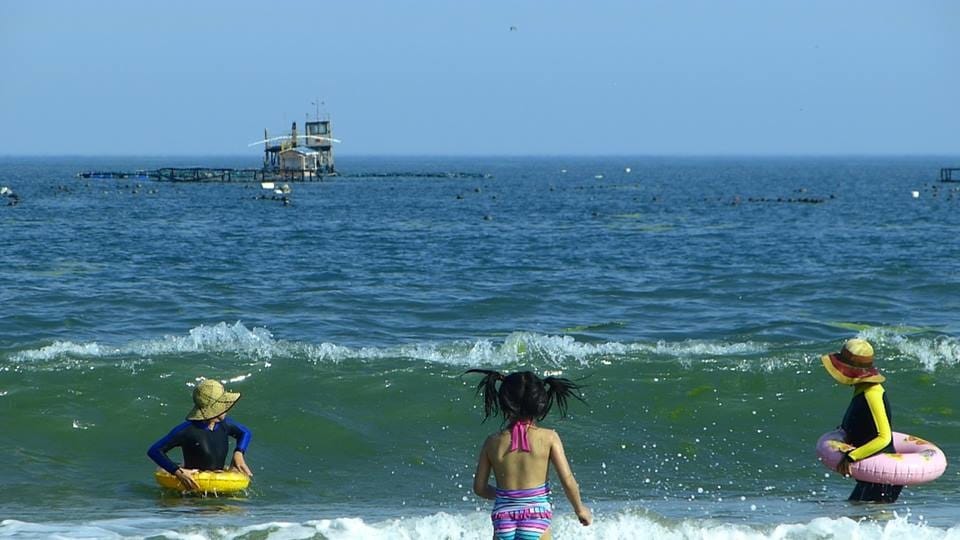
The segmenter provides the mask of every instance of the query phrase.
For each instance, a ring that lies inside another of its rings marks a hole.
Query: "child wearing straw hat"
[[[862,339],[849,339],[839,352],[821,356],[821,360],[828,373],[839,383],[853,386],[854,395],[844,415],[841,426],[845,433],[845,442],[856,447],[845,454],[836,470],[844,475],[849,475],[850,464],[882,452],[896,453],[892,441],[891,412],[889,402],[882,384],[886,380],[873,365],[874,351],[870,343]],[[891,503],[896,501],[903,486],[858,481],[848,500]]]
[[[204,379],[196,385],[193,394],[194,407],[186,417],[186,421],[177,426],[150,447],[147,454],[157,465],[178,478],[185,488],[195,491],[200,488],[190,474],[191,470],[222,470],[229,450],[229,437],[236,440],[232,463],[233,468],[249,476],[253,475],[245,461],[245,453],[251,439],[251,431],[236,421],[227,418],[227,413],[240,398],[241,394],[227,391],[220,382],[212,379]],[[171,460],[165,453],[176,447],[181,447],[184,462],[182,467]]]

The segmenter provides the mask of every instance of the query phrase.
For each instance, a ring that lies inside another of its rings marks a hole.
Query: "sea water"
[[[287,206],[256,184],[170,184],[141,179],[78,179],[77,171],[146,169],[164,166],[256,166],[255,158],[1,158],[0,184],[17,192],[20,204],[0,207],[0,537],[141,538],[490,538],[489,502],[473,496],[471,487],[479,446],[501,423],[483,418],[470,368],[527,369],[581,381],[586,403],[573,402],[565,420],[553,413],[543,424],[559,432],[595,524],[581,528],[554,479],[556,538],[960,538],[959,470],[951,465],[937,482],[906,489],[895,505],[857,505],[845,501],[853,484],[822,467],[813,450],[818,436],[838,425],[852,393],[824,372],[819,358],[855,335],[872,341],[892,406],[894,429],[933,440],[952,459],[960,453],[960,339],[960,241],[960,191],[936,180],[938,168],[956,163],[946,158],[378,158],[344,157],[337,162],[344,176],[292,186]],[[159,490],[145,450],[187,415],[192,384],[202,376],[220,379],[244,395],[230,415],[254,431],[247,459],[255,474],[250,492],[238,497],[185,498]]]

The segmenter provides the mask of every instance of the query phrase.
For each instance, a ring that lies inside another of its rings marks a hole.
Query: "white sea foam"
[[[351,517],[294,522],[270,522],[242,525],[204,524],[193,520],[189,523],[154,518],[105,520],[82,523],[31,523],[14,520],[0,521],[0,536],[24,538],[129,538],[158,537],[189,540],[214,538],[233,539],[255,536],[275,540],[322,538],[334,540],[438,539],[488,540],[493,534],[488,514],[478,512],[467,514],[441,513],[426,516],[398,518],[378,521]],[[847,518],[816,518],[809,522],[760,526],[699,520],[674,521],[628,512],[621,512],[613,515],[599,515],[591,527],[583,527],[570,516],[555,518],[553,524],[554,537],[605,540],[652,538],[668,540],[737,540],[768,539],[783,540],[856,538],[866,540],[877,538],[909,538],[913,540],[940,539],[960,539],[960,525],[948,529],[930,526],[900,517],[885,521],[857,521]]]
[[[945,367],[960,364],[960,340],[950,336],[939,336],[932,338],[906,336],[892,329],[878,327],[861,330],[858,336],[869,341],[879,348],[891,348],[895,351],[894,358],[886,357],[894,360],[896,356],[916,358],[919,363],[927,370],[932,371],[941,365]]]
[[[69,341],[58,341],[38,349],[21,351],[12,356],[12,360],[20,362],[45,361],[68,357],[79,358],[103,358],[121,356],[138,356],[142,357],[166,354],[231,352],[245,354],[256,357],[270,357],[278,352],[278,343],[267,329],[256,327],[250,330],[240,322],[229,325],[223,322],[212,326],[204,325],[191,329],[186,336],[166,336],[155,340],[135,341],[120,346],[108,346],[96,342],[88,343],[76,343]]]
[[[523,363],[555,369],[651,359],[672,360],[689,367],[695,360],[703,365],[716,364],[718,369],[754,369],[759,358],[763,369],[776,370],[792,365],[791,361],[770,356],[770,346],[764,343],[697,340],[644,342],[585,342],[568,335],[552,335],[527,332],[514,332],[501,339],[484,338],[449,342],[424,342],[382,347],[350,347],[333,343],[314,343],[277,339],[270,330],[260,327],[249,328],[240,322],[230,324],[223,322],[213,325],[202,325],[192,329],[185,335],[164,337],[115,345],[58,341],[44,347],[16,352],[10,359],[17,363],[74,362],[66,367],[84,367],[74,361],[81,360],[121,358],[149,359],[163,355],[202,353],[215,354],[233,354],[248,360],[269,361],[276,358],[301,358],[313,363],[335,363],[349,361],[374,361],[384,359],[402,359],[462,367],[507,366]],[[882,348],[893,348],[893,358],[915,363],[927,370],[960,364],[960,339],[944,336],[930,338],[901,334],[892,329],[872,328],[860,331],[860,336],[870,340]]]
[[[15,361],[40,361],[69,356],[78,357],[98,357],[111,356],[120,352],[116,349],[102,346],[95,342],[91,343],[79,344],[68,341],[64,342],[58,341],[52,344],[39,349],[22,351],[14,355],[12,359]]]
[[[118,345],[61,341],[36,349],[20,351],[12,356],[13,362],[36,363],[68,359],[88,359],[124,357],[152,358],[159,355],[197,353],[232,353],[252,359],[267,360],[279,357],[299,357],[315,363],[404,358],[411,360],[460,366],[510,365],[520,362],[530,362],[560,368],[573,364],[588,365],[592,362],[608,362],[615,358],[652,355],[678,358],[732,356],[762,352],[766,347],[753,343],[725,343],[698,341],[643,343],[585,343],[566,335],[548,335],[526,332],[514,332],[500,341],[483,338],[477,340],[440,343],[417,343],[388,347],[351,347],[330,343],[313,344],[276,339],[270,331],[260,327],[248,328],[240,322],[229,324],[222,322],[211,326],[202,325],[192,329],[184,336],[165,336],[161,338]]]

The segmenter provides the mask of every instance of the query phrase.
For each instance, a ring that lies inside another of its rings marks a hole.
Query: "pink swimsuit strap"
[[[523,420],[513,423],[511,430],[511,441],[510,450],[511,452],[519,450],[525,452],[531,452],[530,444],[528,440],[527,431],[529,427],[533,422],[530,420]]]

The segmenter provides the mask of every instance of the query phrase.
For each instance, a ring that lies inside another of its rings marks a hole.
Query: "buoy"
[[[200,493],[216,495],[221,494],[231,494],[242,491],[248,488],[250,481],[249,477],[239,471],[191,471],[190,474],[200,487]],[[182,485],[177,477],[163,470],[158,470],[155,474],[156,481],[161,487],[184,492],[186,488]]]
[[[920,193],[918,192],[920,191],[911,191],[911,194],[914,199],[919,198]]]
[[[914,436],[893,432],[892,441],[896,453],[879,453],[851,464],[850,473],[855,479],[868,482],[898,485],[913,485],[929,482],[941,476],[948,465],[944,453],[934,444]],[[846,433],[839,429],[822,435],[817,444],[817,454],[823,464],[830,470],[835,470],[845,453],[856,448],[844,442]]]

